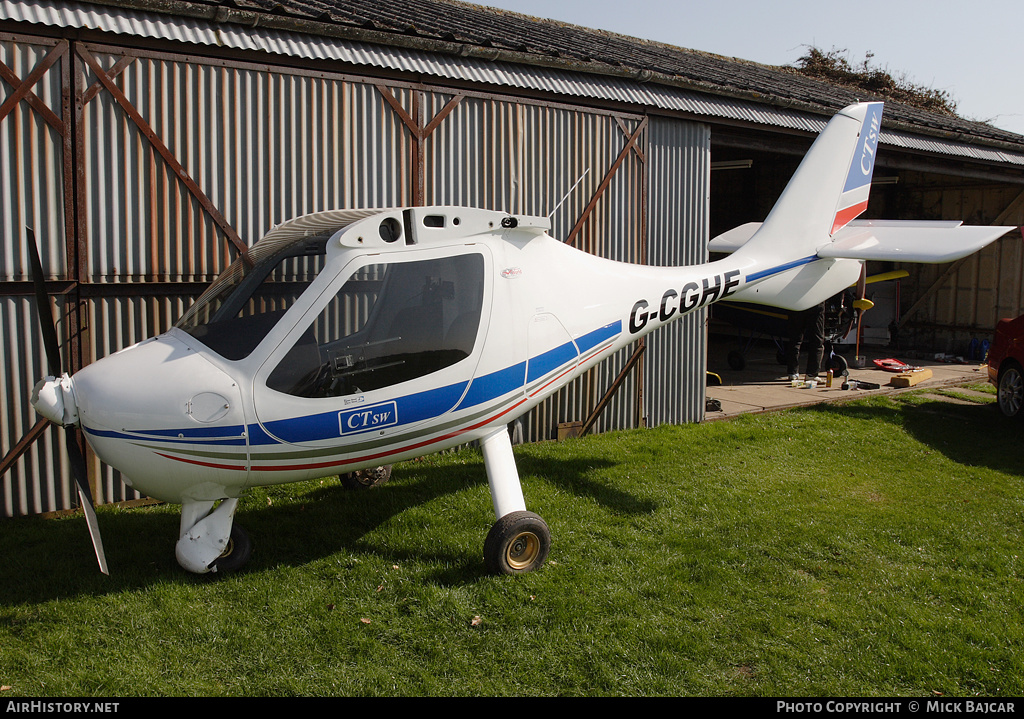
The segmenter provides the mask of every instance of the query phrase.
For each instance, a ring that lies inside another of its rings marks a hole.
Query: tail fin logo
[[[844,188],[844,193],[851,190],[869,185],[872,177],[880,130],[880,126],[883,107],[882,103],[870,103],[867,108],[860,134],[860,147],[851,164]]]
[[[852,159],[836,212],[831,232],[832,235],[863,212],[867,206],[879,137],[883,103],[869,103],[866,108],[866,112],[860,133],[860,141]]]

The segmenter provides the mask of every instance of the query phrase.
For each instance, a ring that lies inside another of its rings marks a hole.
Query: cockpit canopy
[[[457,363],[471,355],[482,315],[485,270],[483,254],[469,248],[454,255],[420,258],[400,253],[370,255],[353,269],[335,292],[320,300],[317,315],[271,373],[266,384],[273,390],[301,397],[333,397],[374,390],[423,376]],[[326,266],[328,240],[342,228],[374,212],[339,212],[319,223],[304,221],[301,227],[276,228],[229,267],[175,325],[227,360],[238,361],[249,356]]]

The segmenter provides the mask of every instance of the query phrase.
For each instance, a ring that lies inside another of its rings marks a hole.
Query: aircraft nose
[[[187,435],[194,426],[215,423],[240,411],[237,386],[231,378],[178,339],[170,335],[160,335],[92,363],[74,375],[72,388],[83,427],[122,431],[179,430]]]
[[[92,449],[101,460],[120,471],[122,481],[147,496],[177,503],[187,497],[208,499],[229,496],[244,484],[248,470],[248,443],[242,396],[239,386],[228,370],[206,357],[203,350],[190,347],[172,332],[143,342],[94,362],[72,376],[72,386],[81,426]]]

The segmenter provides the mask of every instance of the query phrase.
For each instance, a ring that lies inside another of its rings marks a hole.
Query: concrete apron
[[[879,389],[842,389],[843,377],[835,377],[831,387],[827,387],[824,370],[814,388],[804,387],[806,355],[801,355],[801,386],[794,387],[786,375],[786,367],[778,363],[776,346],[762,341],[744,351],[745,367],[740,370],[731,369],[727,359],[729,352],[737,349],[738,345],[719,338],[711,338],[708,350],[708,371],[720,377],[723,383],[717,387],[709,375],[706,393],[708,400],[716,400],[722,406],[720,411],[708,409],[704,421],[712,421],[744,413],[770,411],[825,402],[840,402],[877,395],[938,388],[974,382],[983,383],[988,381],[987,367],[977,361],[967,363],[901,356],[898,350],[882,348],[860,347],[865,360],[863,368],[854,367],[854,349],[842,353],[850,364],[849,379],[877,384]],[[910,365],[930,369],[933,376],[907,388],[899,388],[889,385],[896,373],[877,368],[871,360],[889,358],[900,360]]]

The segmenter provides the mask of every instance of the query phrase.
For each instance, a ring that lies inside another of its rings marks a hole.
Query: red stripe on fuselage
[[[578,365],[574,365],[549,381],[527,396],[503,410],[479,422],[436,438],[375,454],[344,460],[334,460],[327,462],[280,466],[274,465],[253,466],[251,471],[297,471],[313,469],[321,469],[376,460],[439,443],[486,425],[514,410],[575,370]],[[233,465],[225,465],[173,456],[162,453],[156,453],[160,456],[173,460],[194,465],[218,469],[241,470],[245,468]],[[591,359],[608,350],[613,344],[609,343],[589,356]]]

